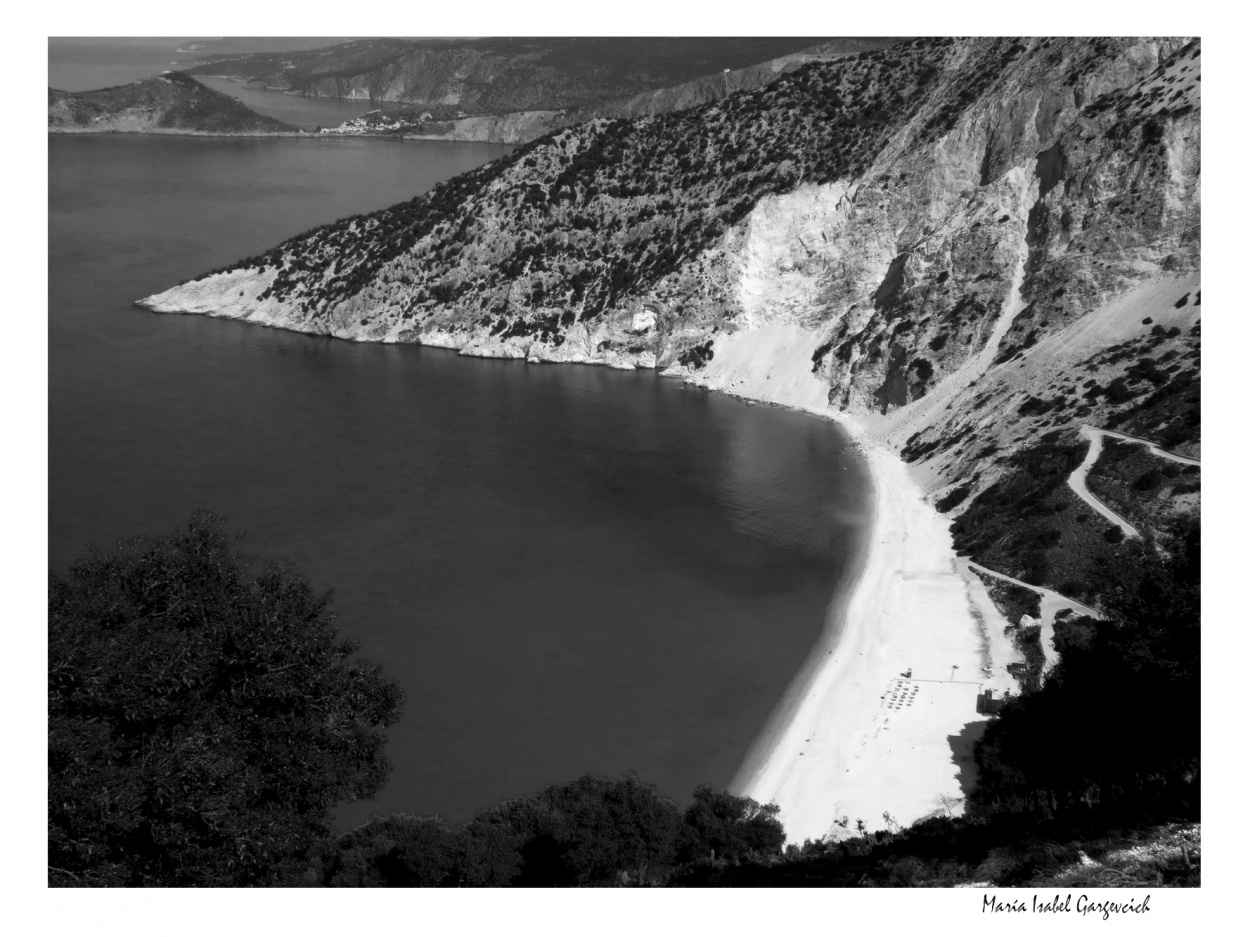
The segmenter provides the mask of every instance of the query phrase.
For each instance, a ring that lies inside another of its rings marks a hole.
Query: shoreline
[[[864,460],[872,487],[872,520],[864,551],[857,561],[857,578],[831,599],[824,631],[751,747],[733,779],[732,792],[765,803],[776,803],[790,843],[854,837],[861,821],[866,832],[899,828],[933,814],[961,814],[971,760],[967,740],[988,717],[976,713],[976,695],[990,687],[999,695],[1018,686],[1004,667],[1021,656],[1003,632],[1007,623],[990,599],[984,584],[964,568],[954,550],[949,521],[929,503],[901,457],[871,431],[871,421],[829,407],[826,387],[807,367],[820,336],[795,324],[776,321],[721,338],[715,358],[698,375],[683,375],[689,382],[723,393],[791,407],[841,425]]]
[[[834,421],[845,427],[865,458],[873,487],[871,537],[847,596],[833,599],[825,632],[734,779],[734,791],[763,803],[776,802],[790,842],[854,836],[860,820],[868,831],[908,825],[934,813],[962,813],[961,751],[956,742],[970,724],[986,721],[976,710],[976,696],[987,687],[1001,693],[1016,686],[1003,669],[1008,643],[993,640],[993,632],[1002,633],[991,604],[977,601],[959,568],[945,520],[926,502],[896,454],[866,439],[863,429],[841,415]]]
[[[816,683],[826,658],[837,648],[846,631],[849,620],[851,601],[867,572],[873,537],[877,527],[877,480],[869,469],[866,473],[869,486],[869,516],[853,562],[830,601],[820,635],[768,718],[730,782],[729,790],[740,793],[749,790],[764,773],[797,715],[800,705]],[[863,447],[843,424],[837,423],[843,430],[847,430],[849,443],[863,456]]]

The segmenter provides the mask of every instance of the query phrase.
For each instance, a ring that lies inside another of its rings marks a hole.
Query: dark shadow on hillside
[[[958,780],[962,794],[966,798],[970,795],[975,786],[977,778],[977,767],[974,756],[974,746],[984,733],[989,722],[983,720],[970,723],[958,734],[947,737],[952,751],[952,759],[959,769]]]

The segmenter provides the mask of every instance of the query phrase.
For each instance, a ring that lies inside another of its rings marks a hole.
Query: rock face
[[[274,119],[256,114],[236,99],[208,88],[183,73],[171,73],[112,88],[76,93],[49,89],[49,130],[60,132],[191,132],[217,134],[294,133],[296,128]]]
[[[1020,454],[1034,445],[1075,445],[1080,424],[1115,425],[1192,455],[1196,450],[1200,235],[1200,48],[1182,39],[916,40],[852,58],[808,63],[762,87],[686,111],[632,121],[600,120],[567,129],[389,210],[332,224],[240,264],[141,301],[154,310],[205,313],[356,340],[426,343],[477,355],[657,367],[756,398],[849,411],[902,454],[941,507],[970,516],[982,495],[1027,470]]]

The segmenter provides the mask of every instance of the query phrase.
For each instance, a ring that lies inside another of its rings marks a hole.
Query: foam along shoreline
[[[977,693],[992,687],[999,696],[1017,685],[1004,666],[1021,657],[1004,634],[1005,622],[977,577],[962,575],[946,519],[927,503],[900,457],[870,437],[863,425],[827,406],[827,390],[804,367],[818,339],[795,325],[775,323],[718,342],[717,356],[694,381],[707,387],[792,406],[835,420],[848,429],[866,460],[873,486],[873,518],[859,577],[851,588],[843,616],[834,597],[822,636],[734,780],[733,790],[763,803],[776,802],[790,842],[856,836],[859,820],[870,831],[908,824],[935,813],[959,814],[971,770],[969,743],[985,722],[976,712]]]

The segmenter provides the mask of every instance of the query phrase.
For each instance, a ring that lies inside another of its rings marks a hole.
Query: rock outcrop
[[[1058,551],[1093,555],[1068,543],[1025,544],[1019,527],[989,535],[977,512],[1010,503],[1012,485],[1049,476],[1036,467],[1076,448],[1080,424],[1116,426],[1189,454],[1196,452],[1200,294],[1200,51],[1198,42],[1179,39],[915,40],[848,59],[810,62],[766,84],[692,109],[635,120],[599,120],[571,127],[394,208],[326,226],[232,267],[141,301],[156,311],[205,313],[355,340],[426,343],[478,355],[658,368],[752,397],[852,412],[901,454],[941,508],[956,517],[957,544],[1008,573],[1052,586],[1070,565],[1042,560]]]

